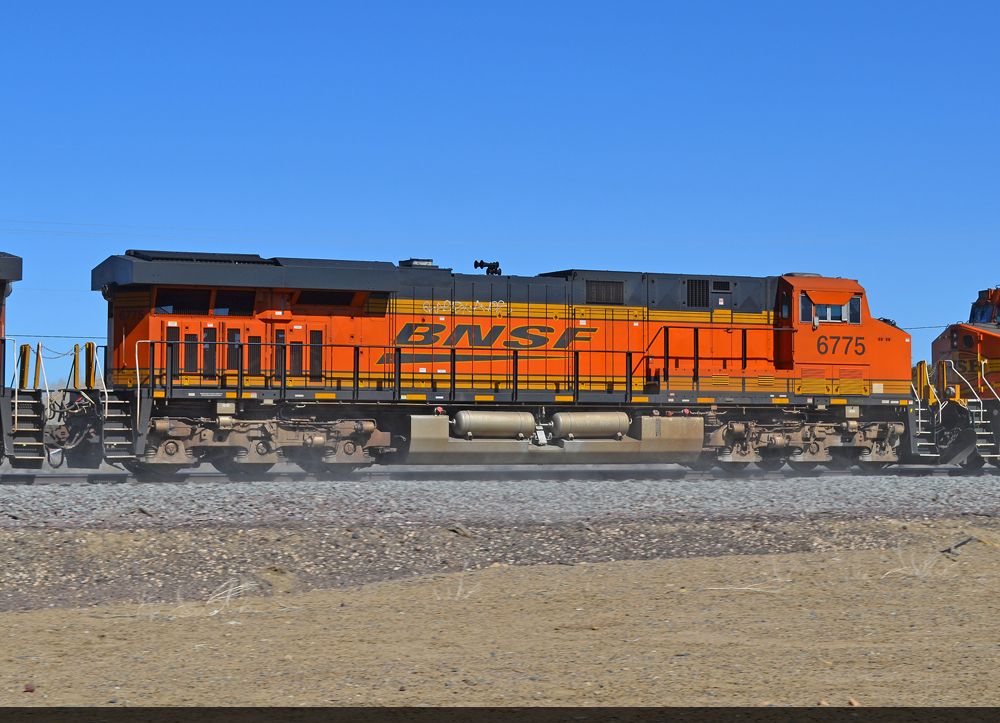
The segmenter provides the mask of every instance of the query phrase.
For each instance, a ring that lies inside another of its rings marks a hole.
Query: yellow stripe
[[[403,315],[430,316],[470,316],[490,318],[589,319],[604,321],[639,321],[660,322],[671,321],[691,323],[711,323],[714,319],[717,323],[762,324],[770,323],[771,312],[734,312],[727,310],[686,311],[682,310],[671,311],[650,309],[646,307],[583,305],[511,303],[492,306],[490,301],[480,301],[478,308],[474,302],[461,302],[397,299],[392,302],[392,313]]]
[[[337,395],[336,393],[317,392],[315,395],[315,399],[336,399]]]
[[[494,401],[496,396],[492,395],[475,395],[474,398],[475,401]]]
[[[847,399],[839,398],[830,398],[830,405],[847,405]]]
[[[165,391],[159,390],[154,390],[153,393],[153,397],[156,398],[163,398],[167,395],[165,395]]]
[[[900,400],[899,400],[898,404],[901,406],[906,406],[910,404],[909,400],[904,399]]]
[[[401,399],[408,400],[426,400],[426,394],[414,394],[405,394],[401,395]]]
[[[717,400],[716,399],[712,397],[698,397],[696,400],[697,403],[713,403]]]
[[[554,399],[557,402],[573,402],[574,400],[573,395],[556,395]]]
[[[790,401],[786,398],[772,398],[771,401],[774,404],[788,404],[789,402]]]
[[[225,398],[236,398],[237,395],[236,392],[226,392],[225,394]]]
[[[648,402],[649,400],[648,396],[634,396],[632,399],[633,402]]]

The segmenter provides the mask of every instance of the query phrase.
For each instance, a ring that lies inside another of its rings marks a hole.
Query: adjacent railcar
[[[679,462],[695,467],[719,464],[726,468],[834,465],[883,465],[900,459],[911,389],[909,334],[871,315],[865,290],[854,280],[803,274],[762,277],[567,270],[529,276],[465,275],[420,259],[389,263],[130,250],[95,267],[91,282],[108,300],[107,397],[92,437],[101,446],[97,455],[141,471],[167,473],[204,462],[232,474],[262,473],[279,460],[290,460],[309,470],[332,474],[379,460],[415,463],[606,463]]]
[[[6,301],[12,290],[13,283],[22,279],[22,258],[5,252],[0,252],[0,424],[3,441],[3,455],[6,460],[14,455],[13,422],[13,391],[8,379],[8,364],[16,358],[16,343],[6,338]]]
[[[945,418],[944,427],[955,440],[948,439],[956,449],[955,454],[966,467],[978,468],[988,461],[1000,467],[1000,331],[1000,287],[981,290],[972,304],[968,322],[949,325],[932,343],[934,385],[940,398],[935,406],[940,416]],[[958,443],[964,438],[964,446]]]

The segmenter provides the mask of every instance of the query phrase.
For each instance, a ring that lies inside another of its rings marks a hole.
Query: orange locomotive
[[[260,474],[282,459],[312,471],[337,472],[382,461],[483,463],[670,462],[738,470],[753,462],[764,468],[862,465],[880,467],[905,455],[911,384],[909,334],[871,315],[865,290],[856,281],[808,274],[756,277],[568,270],[527,277],[502,275],[494,262],[485,276],[456,273],[419,258],[398,263],[311,260],[240,255],[129,251],[95,267],[92,284],[109,300],[106,384],[90,414],[67,418],[74,439],[89,439],[69,452],[72,464],[92,464],[103,458],[143,473],[165,475],[205,461],[230,474]]]
[[[927,414],[937,422],[938,446],[949,446],[955,450],[951,456],[968,468],[980,468],[987,460],[1000,467],[1000,326],[1000,287],[980,291],[977,299],[973,302],[968,322],[950,325],[932,342],[932,357],[936,368],[928,375],[918,364],[918,385],[926,391],[918,401],[927,406]],[[920,385],[920,373],[927,378]]]

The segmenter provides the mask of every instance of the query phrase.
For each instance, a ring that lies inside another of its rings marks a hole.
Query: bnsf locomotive
[[[928,384],[924,367],[918,364],[918,383],[932,399],[938,427],[946,434],[952,447],[959,447],[966,453],[964,466],[976,468],[988,461],[1000,467],[1000,457],[997,442],[1000,438],[1000,355],[1000,287],[979,291],[978,298],[973,302],[968,322],[950,325],[932,344],[932,357],[936,364],[936,384]]]
[[[335,475],[374,463],[673,463],[738,471],[753,463],[765,469],[863,466],[874,469],[896,462],[974,462],[995,455],[995,439],[983,436],[985,413],[922,366],[913,377],[909,334],[871,313],[865,290],[854,280],[805,274],[760,277],[565,270],[530,276],[502,276],[496,263],[477,262],[486,275],[456,273],[422,258],[389,263],[132,250],[107,259],[93,270],[92,284],[108,302],[108,342],[102,357],[88,344],[85,377],[53,407],[45,444],[70,466],[93,467],[107,460],[149,477],[164,478],[204,463],[233,476],[262,475],[281,460],[317,474]],[[19,373],[25,396],[32,392],[22,355]]]

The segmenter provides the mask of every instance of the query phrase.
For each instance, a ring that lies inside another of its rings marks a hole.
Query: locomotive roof
[[[280,288],[302,288],[335,290],[394,291],[398,288],[396,265],[386,262],[309,259],[280,257],[264,258],[255,254],[231,254],[163,251],[129,250],[123,255],[111,256],[92,270],[92,288],[97,291],[108,285],[140,285],[159,284]]]
[[[259,255],[139,250],[130,250],[106,259],[92,271],[92,288],[99,291],[107,286],[159,285],[364,291],[396,294],[401,299],[453,298],[462,300],[503,298],[507,303],[601,303],[588,301],[591,280],[619,285],[602,291],[610,302],[632,306],[649,306],[664,310],[683,310],[696,303],[698,308],[708,308],[709,284],[712,293],[732,294],[730,300],[714,299],[735,311],[758,312],[772,308],[777,276],[759,277],[706,274],[689,274],[571,269],[530,276],[467,274],[436,266],[429,259],[412,259],[395,264],[386,262],[263,257]]]
[[[436,282],[446,277],[456,276],[484,278],[481,274],[454,274],[452,269],[435,266],[431,263],[413,264],[411,260],[398,265],[388,262],[274,257],[266,258],[256,254],[234,254],[180,251],[128,250],[122,255],[111,256],[92,270],[92,289],[99,290],[106,285],[133,285],[166,284],[284,288],[346,289],[392,292],[415,280]],[[554,279],[619,279],[640,277],[645,274],[660,277],[724,279],[770,279],[774,277],[756,277],[710,274],[686,274],[586,269],[564,269],[521,278]]]
[[[18,256],[4,252],[0,252],[0,282],[8,282],[17,281],[22,279],[22,259]]]

